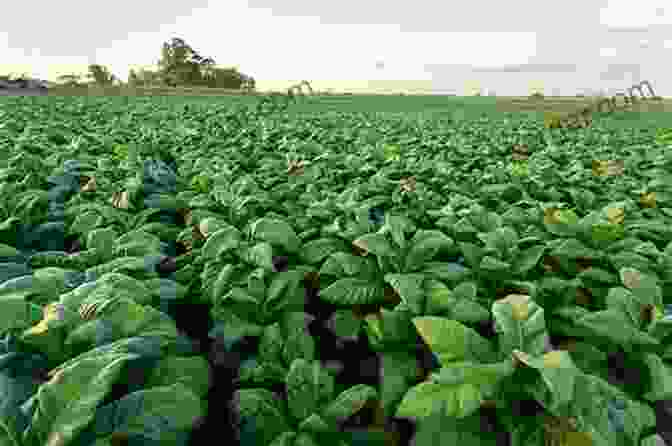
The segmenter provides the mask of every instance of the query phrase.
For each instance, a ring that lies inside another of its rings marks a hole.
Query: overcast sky
[[[105,64],[124,81],[130,67],[152,67],[159,58],[162,43],[179,36],[204,57],[211,57],[221,66],[234,66],[256,78],[259,89],[283,88],[305,78],[318,89],[352,90],[396,90],[469,94],[480,89],[483,94],[526,95],[538,88],[546,94],[571,95],[601,90],[612,94],[642,80],[650,80],[657,95],[672,96],[672,0],[566,0],[555,2],[520,0],[501,2],[478,0],[459,2],[420,0],[411,1],[353,0],[328,1],[288,0],[191,0],[187,2],[120,0],[105,2],[70,0],[62,2],[10,3],[3,5],[0,28],[0,74],[24,72],[38,78],[53,80],[60,74],[85,71],[87,63]]]

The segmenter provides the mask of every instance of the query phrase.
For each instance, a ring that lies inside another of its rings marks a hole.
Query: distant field
[[[526,97],[480,96],[420,95],[317,94],[293,104],[291,110],[296,113],[333,112],[387,112],[437,117],[458,115],[467,119],[484,115],[519,114],[532,114],[540,117],[549,112],[570,113],[596,103],[597,99],[589,97],[558,97],[548,96],[542,99],[533,99]],[[135,97],[139,96],[158,97],[169,101],[228,102],[232,104],[248,104],[257,103],[259,96],[269,93],[247,93],[237,90],[198,88],[145,87],[139,88],[117,87],[74,88],[69,87],[50,87],[48,96],[106,96]],[[647,99],[628,109],[615,111],[608,116],[624,125],[636,125],[645,120],[650,126],[652,119],[658,125],[672,127],[672,98],[666,98],[660,101]]]

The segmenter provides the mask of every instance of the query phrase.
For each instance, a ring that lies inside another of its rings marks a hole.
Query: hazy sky
[[[53,80],[60,74],[85,71],[87,63],[105,64],[124,81],[130,67],[152,67],[159,58],[162,43],[179,36],[204,57],[211,57],[221,66],[234,66],[256,78],[259,89],[282,88],[306,78],[315,88],[358,91],[362,89],[470,93],[479,88],[485,94],[526,95],[536,88],[547,94],[571,95],[581,92],[621,90],[641,80],[649,80],[659,96],[672,96],[672,2],[668,0],[566,0],[555,2],[524,0],[455,2],[420,0],[399,2],[374,0],[307,1],[291,0],[193,0],[186,2],[119,0],[112,2],[69,1],[41,3],[33,8],[20,1],[4,5],[0,21],[0,73],[23,72],[38,78]]]

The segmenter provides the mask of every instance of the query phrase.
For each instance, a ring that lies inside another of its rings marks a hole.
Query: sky
[[[119,79],[126,80],[130,68],[156,68],[162,44],[174,37],[182,38],[203,57],[212,57],[219,66],[233,66],[256,79],[258,90],[281,90],[305,79],[317,90],[386,93],[496,94],[502,96],[523,96],[539,90],[547,95],[591,94],[601,91],[609,95],[647,79],[659,96],[672,97],[672,3],[668,0],[566,0],[554,2],[524,0],[455,2],[420,0],[410,2],[370,1],[228,0],[194,0],[183,2],[117,0],[111,3],[70,0],[66,2],[39,2],[39,13],[18,1],[4,5],[0,23],[0,74],[25,73],[32,77],[54,81],[61,74],[85,73],[88,63],[105,64]]]

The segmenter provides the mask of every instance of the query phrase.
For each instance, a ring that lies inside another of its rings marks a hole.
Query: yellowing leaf
[[[92,192],[96,190],[96,181],[95,177],[92,177],[82,186],[81,191],[84,192]]]
[[[46,332],[48,329],[48,325],[46,320],[42,320],[37,324],[31,327],[24,332],[24,334],[30,335],[39,334]]]
[[[66,439],[64,435],[60,432],[51,432],[48,438],[46,446],[64,446],[66,441]]]
[[[522,351],[515,349],[514,349],[512,353],[512,362],[514,366],[518,367],[522,365],[529,366],[529,364],[532,358],[526,353]]]
[[[554,369],[560,367],[564,353],[559,350],[554,350],[547,353],[542,356],[543,360],[544,368],[550,368]]]
[[[287,162],[288,166],[286,171],[288,175],[300,175],[304,173],[304,167],[306,166],[307,162],[303,160],[288,160]]]
[[[609,222],[613,224],[619,224],[623,223],[625,212],[623,208],[619,207],[609,207],[604,212]]]
[[[407,193],[415,191],[416,185],[416,181],[415,177],[409,177],[407,178],[402,178],[400,181],[400,187],[402,191],[403,192]]]
[[[562,209],[555,207],[549,207],[544,210],[544,223],[548,225],[561,224],[567,224],[576,223],[578,220],[578,216],[570,209]]]
[[[592,446],[593,443],[592,438],[592,434],[589,432],[566,432],[563,446]]]
[[[560,209],[555,207],[551,207],[544,210],[544,223],[549,224],[558,224],[559,222],[559,215]]]
[[[592,171],[595,176],[611,176],[622,175],[624,171],[624,160],[608,160],[604,161],[598,160],[592,160]]]
[[[641,273],[637,270],[632,268],[623,268],[620,272],[621,278],[623,283],[627,288],[632,289],[638,287],[641,281],[642,277]]]
[[[518,321],[527,320],[529,313],[529,301],[530,297],[528,295],[514,294],[510,294],[505,298],[501,300],[510,304],[512,308],[512,316],[514,320]]]
[[[640,199],[639,201],[642,207],[651,208],[655,208],[657,207],[656,200],[656,196],[655,192],[651,192],[649,193],[645,193],[641,194]]]
[[[120,209],[129,209],[130,205],[130,196],[128,191],[124,191],[120,192],[114,192],[114,193],[110,201],[113,206]]]

